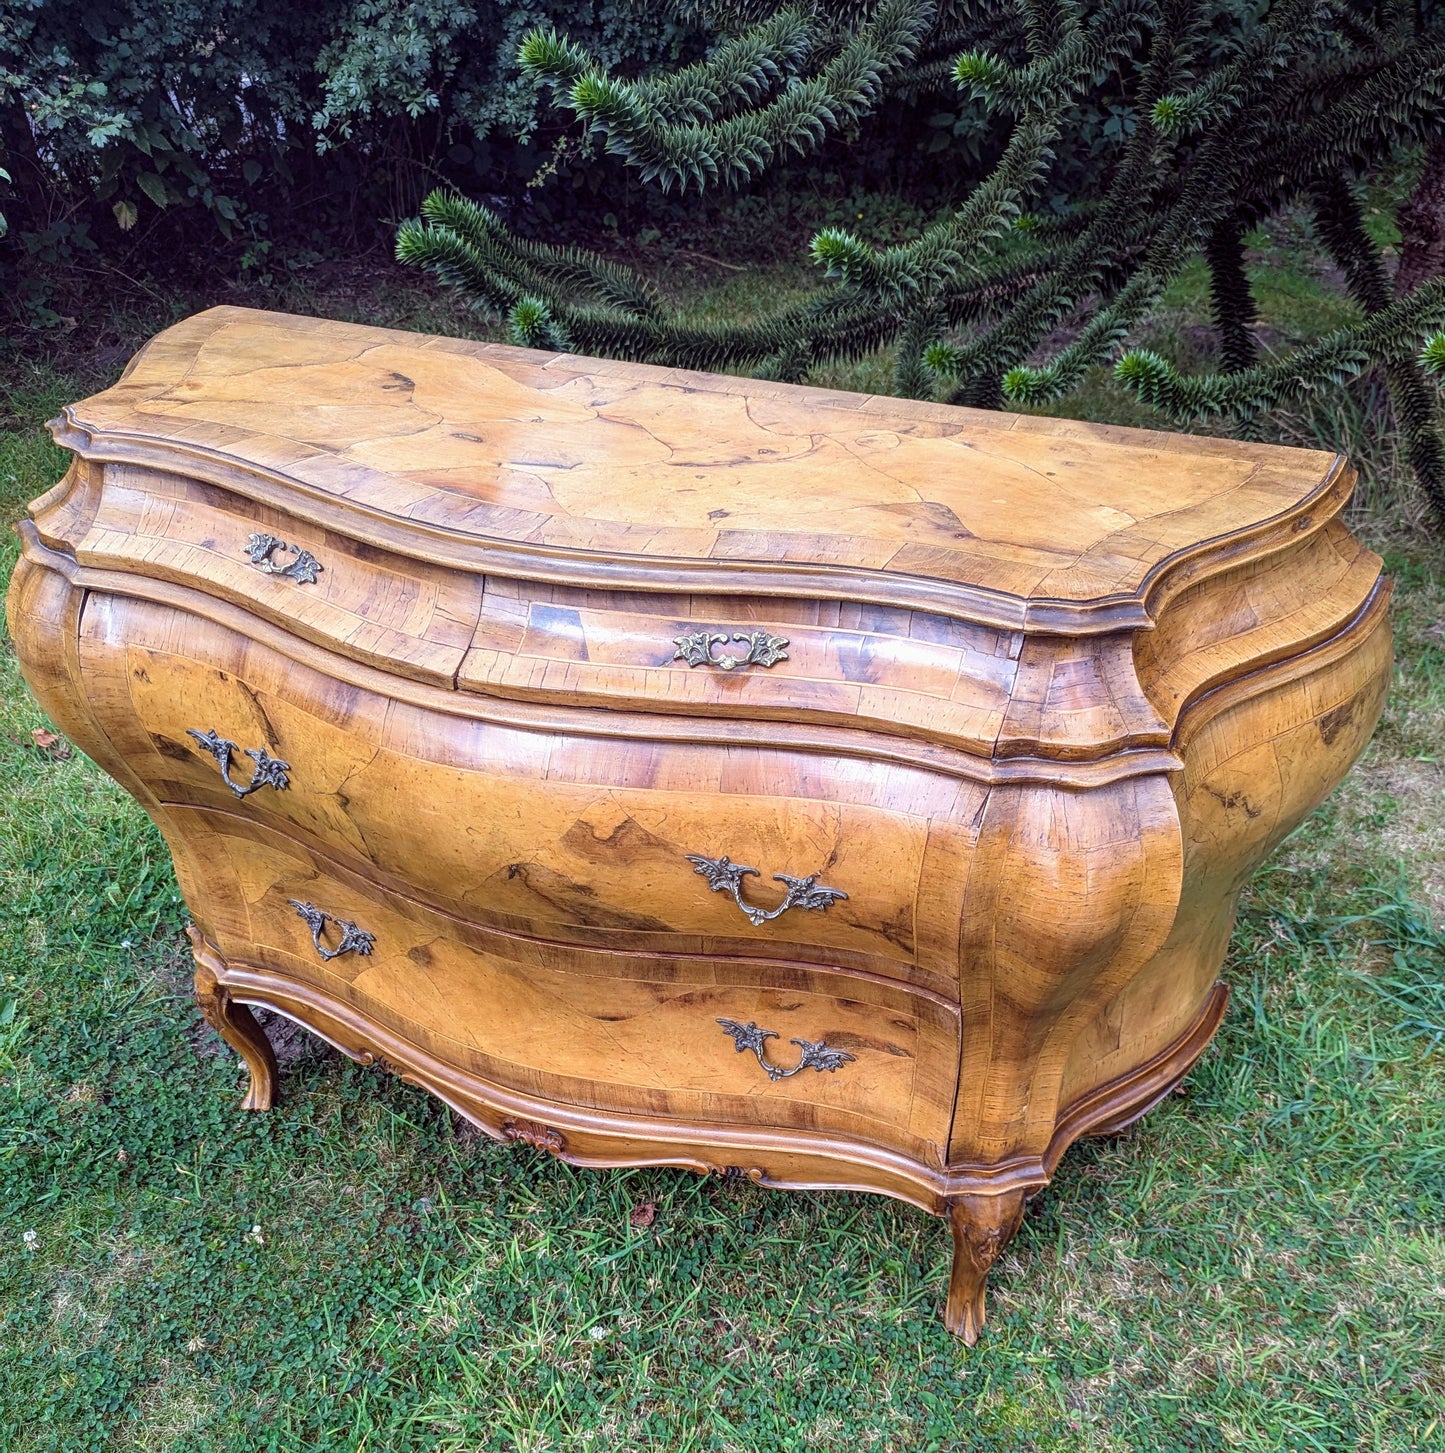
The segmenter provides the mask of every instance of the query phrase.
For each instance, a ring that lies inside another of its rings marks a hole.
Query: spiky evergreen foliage
[[[1437,129],[1445,107],[1445,25],[1432,0],[1270,0],[1264,9],[1227,0],[853,0],[782,6],[746,2],[723,7],[718,42],[704,60],[672,73],[622,81],[553,30],[530,35],[520,63],[610,151],[665,188],[736,184],[839,133],[896,98],[958,88],[997,114],[1008,135],[998,159],[955,208],[905,244],[879,249],[848,230],[824,229],[811,244],[824,281],[810,296],[740,325],[689,325],[638,274],[588,253],[519,240],[485,209],[439,194],[400,232],[398,251],[507,318],[513,338],[542,346],[794,379],[816,364],[896,348],[896,391],[986,406],[1056,400],[1104,363],[1145,400],[1177,421],[1222,414],[1247,435],[1271,407],[1382,365],[1403,443],[1439,526],[1445,527],[1445,465],[1436,382],[1445,372],[1444,291],[1434,281],[1397,300],[1361,218],[1355,186]],[[1362,315],[1360,322],[1307,347],[1260,359],[1242,238],[1261,221],[1302,199]],[[1208,267],[1222,371],[1186,379],[1159,356],[1125,346],[1181,268],[1202,253]],[[1084,100],[1109,75],[1134,123],[1103,145],[1072,206],[1052,220],[1032,217]]]

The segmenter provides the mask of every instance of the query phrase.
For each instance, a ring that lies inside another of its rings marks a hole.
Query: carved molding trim
[[[510,1119],[504,1122],[501,1130],[502,1138],[510,1142],[523,1142],[549,1154],[558,1155],[566,1151],[566,1138],[560,1131],[552,1127],[528,1120]]]
[[[1231,536],[1227,551],[1211,540],[1178,550],[1157,563],[1133,593],[1080,601],[1036,600],[926,577],[898,576],[849,566],[628,556],[611,559],[599,552],[569,552],[565,547],[491,539],[486,546],[497,573],[605,588],[680,590],[712,595],[737,594],[852,599],[960,616],[1003,629],[1070,635],[1148,628],[1172,594],[1221,571],[1274,552],[1301,537],[1295,522],[1307,517],[1316,531],[1339,513],[1351,495],[1354,475],[1341,455],[1312,492],[1281,512]],[[290,513],[304,512],[309,518],[380,548],[462,570],[475,569],[475,541],[458,541],[455,532],[337,499],[329,489],[253,461],[242,462],[213,448],[158,436],[104,435],[69,405],[48,426],[56,443],[88,461],[142,465],[191,477]],[[901,410],[906,401],[888,400]]]
[[[234,998],[223,977],[227,969],[226,962],[191,924],[187,929],[194,961],[194,997],[205,1022],[243,1059],[249,1074],[249,1086],[241,1105],[244,1110],[264,1111],[273,1108],[277,1094],[277,1064],[270,1042],[249,1009]]]
[[[240,961],[227,963],[208,945],[232,1000],[261,1005],[287,1016],[363,1063],[378,1062],[431,1093],[488,1134],[508,1140],[507,1124],[534,1127],[563,1141],[538,1147],[572,1164],[595,1167],[663,1165],[724,1174],[729,1166],[743,1168],[750,1179],[782,1189],[850,1189],[889,1195],[936,1215],[948,1215],[948,1202],[962,1195],[993,1195],[1016,1190],[1031,1196],[1044,1187],[1068,1144],[1085,1135],[1110,1132],[1162,1099],[1185,1075],[1210,1042],[1228,998],[1224,984],[1216,984],[1189,1029],[1154,1060],[1078,1101],[1060,1115],[1051,1145],[1043,1158],[1023,1157],[988,1165],[938,1167],[869,1143],[803,1132],[650,1120],[637,1114],[561,1106],[483,1081],[433,1058],[350,1005],[313,986]],[[755,1177],[753,1155],[778,1157],[778,1163]],[[566,1129],[546,1123],[563,1119]]]
[[[726,1182],[738,1182],[747,1181],[760,1185],[769,1185],[767,1172],[758,1166],[745,1167],[740,1165],[710,1166],[707,1173],[718,1176]]]

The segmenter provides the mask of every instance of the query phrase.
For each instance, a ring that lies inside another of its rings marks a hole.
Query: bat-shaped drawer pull
[[[316,949],[322,961],[329,961],[351,952],[368,957],[373,951],[375,936],[352,921],[339,919],[312,904],[298,900],[288,900],[291,906],[306,923],[311,932]],[[325,943],[322,936],[328,924],[334,924],[341,934],[334,950]]]
[[[733,633],[731,640],[748,648],[738,656],[725,651],[721,656],[712,654],[714,646],[728,643],[728,633],[713,633],[705,630],[689,633],[672,639],[677,648],[672,660],[685,660],[692,667],[707,665],[726,672],[753,665],[768,668],[787,658],[788,639],[775,636],[763,631]]]
[[[221,737],[214,729],[185,729],[199,746],[216,760],[223,780],[239,800],[264,787],[282,790],[289,788],[290,763],[272,756],[263,748],[244,748],[245,755],[251,758],[254,765],[250,781],[244,784],[239,783],[229,774],[238,749],[237,743]]]
[[[760,1029],[752,1020],[745,1024],[726,1018],[720,1018],[716,1021],[733,1038],[738,1054],[752,1050],[771,1081],[775,1081],[795,1075],[804,1069],[833,1072],[856,1059],[852,1054],[828,1046],[824,1041],[813,1042],[794,1037],[790,1042],[800,1047],[802,1053],[797,1063],[789,1069],[769,1062],[765,1052],[767,1040],[780,1037],[776,1032]]]
[[[726,855],[715,859],[687,853],[687,860],[694,864],[695,871],[705,878],[713,892],[730,892],[738,906],[755,927],[777,918],[790,909],[827,910],[835,901],[848,899],[847,892],[817,884],[817,874],[799,878],[780,873],[772,875],[774,880],[784,884],[786,891],[783,902],[769,911],[746,902],[742,893],[742,881],[745,876],[761,876],[758,869],[732,863]]]

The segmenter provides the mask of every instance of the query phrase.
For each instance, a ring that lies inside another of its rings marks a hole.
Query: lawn
[[[1396,583],[1397,673],[1383,723],[1359,768],[1260,873],[1249,890],[1226,971],[1234,996],[1219,1038],[1183,1087],[1126,1136],[1074,1147],[994,1272],[988,1331],[972,1351],[945,1333],[939,1314],[950,1252],[946,1224],[884,1199],[851,1194],[785,1194],[664,1170],[583,1172],[478,1135],[430,1097],[276,1022],[285,1102],[268,1117],[240,1113],[241,1065],[205,1028],[189,998],[183,911],[161,840],[137,805],[79,753],[33,733],[49,726],[24,689],[7,639],[0,662],[0,1450],[55,1450],[660,1450],[1246,1450],[1445,1449],[1445,851],[1445,561],[1378,505],[1392,462],[1371,456],[1372,500],[1355,524],[1385,554]],[[115,320],[95,348],[38,350],[9,362],[0,389],[0,511],[8,523],[64,469],[41,424],[63,402],[105,384],[171,304],[150,318]],[[1264,324],[1283,338],[1333,325],[1339,306],[1295,238],[1259,238]],[[266,302],[458,332],[466,321],[421,284],[278,293]],[[675,279],[702,311],[745,310],[793,274],[731,274],[719,285],[698,267]],[[1181,357],[1198,348],[1201,298],[1185,278],[1155,328]],[[1105,380],[1074,409],[1138,422]],[[876,386],[864,367],[821,381]]]

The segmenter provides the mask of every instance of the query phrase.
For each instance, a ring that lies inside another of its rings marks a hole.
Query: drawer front
[[[552,939],[631,949],[756,955],[845,965],[912,979],[956,999],[956,948],[968,834],[982,797],[979,787],[892,764],[828,759],[755,747],[597,738],[483,722],[339,682],[234,632],[167,607],[97,596],[86,605],[81,654],[88,693],[115,745],[161,800],[223,809],[285,830],[428,902],[476,921]]]
[[[210,486],[137,466],[108,464],[94,519],[74,550],[80,564],[134,572],[195,587],[229,601],[339,653],[420,680],[450,687],[471,642],[480,607],[481,579],[375,549],[298,518]]]
[[[1007,710],[1022,643],[1020,634],[905,609],[823,601],[612,592],[489,577],[474,643],[457,676],[460,688],[528,700],[623,705],[660,712],[810,719],[939,741],[985,757],[991,755]]]
[[[167,814],[193,870],[187,885],[197,920],[229,960],[273,969],[342,999],[437,1057],[495,1083],[564,1103],[712,1123],[765,1125],[832,1131],[901,1147],[936,1165],[946,1139],[958,1058],[957,1016],[949,1006],[876,979],[785,965],[672,956],[629,956],[547,944],[485,930],[379,888],[310,849],[255,824],[200,810],[180,809]]]

